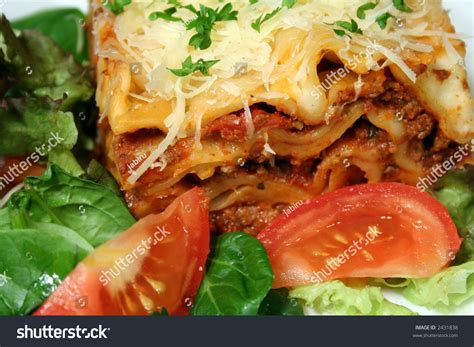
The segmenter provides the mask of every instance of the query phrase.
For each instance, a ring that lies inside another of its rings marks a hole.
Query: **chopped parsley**
[[[197,33],[190,38],[189,45],[202,50],[209,48],[212,42],[211,37],[211,32],[213,29],[216,22],[237,20],[238,11],[234,11],[231,3],[228,3],[221,8],[213,9],[201,4],[198,11],[193,5],[183,6],[178,0],[169,0],[168,4],[175,5],[163,11],[152,12],[149,16],[150,21],[160,19],[176,22],[183,22],[187,30],[195,29]],[[174,16],[178,8],[185,8],[197,16],[189,21],[185,21],[181,18]]]
[[[413,10],[405,4],[404,0],[392,0],[395,8],[402,12],[406,12],[409,13],[413,12]]]
[[[366,17],[366,16],[365,12],[373,9],[378,5],[379,1],[375,2],[377,3],[370,2],[360,6],[357,10],[357,17],[360,19],[365,19]]]
[[[199,71],[205,76],[209,76],[209,69],[214,65],[220,61],[218,60],[211,60],[207,61],[200,59],[193,64],[191,56],[188,56],[182,64],[181,69],[174,69],[168,68],[172,73],[179,77],[184,77],[190,75],[195,72]]]
[[[201,4],[199,10],[195,9],[191,4],[183,7],[194,13],[197,17],[189,22],[185,23],[187,30],[195,29],[197,33],[190,38],[189,45],[202,50],[209,48],[212,42],[211,37],[211,32],[216,22],[237,20],[238,11],[234,11],[231,3],[228,3],[221,8],[213,9]]]
[[[376,20],[377,23],[381,29],[385,29],[387,25],[387,21],[391,18],[395,18],[393,15],[388,12],[385,13],[377,17]]]
[[[176,7],[171,7],[161,12],[160,11],[154,12],[149,15],[149,19],[153,21],[158,19],[160,18],[169,21],[177,22],[182,21],[182,19],[178,17],[174,17],[173,14],[175,14],[177,11]]]
[[[338,21],[333,24],[335,24],[345,30],[339,29],[334,29],[334,32],[339,36],[343,36],[347,34],[349,37],[352,37],[346,33],[346,29],[348,31],[352,33],[363,34],[362,30],[359,27],[356,21],[352,19],[351,18],[351,22],[343,21]]]
[[[282,4],[274,10],[272,12],[262,15],[253,22],[252,21],[251,27],[258,32],[260,32],[262,24],[272,18],[281,11],[284,7],[291,8],[295,5],[296,1],[297,0],[282,0]],[[250,0],[251,4],[255,3],[259,0],[252,2],[252,0]]]
[[[103,0],[102,3],[110,10],[115,14],[117,15],[123,12],[124,11],[124,7],[131,4],[133,0]]]

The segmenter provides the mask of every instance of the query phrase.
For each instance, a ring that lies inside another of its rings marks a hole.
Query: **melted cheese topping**
[[[103,58],[128,63],[133,69],[123,68],[119,64],[108,70],[109,80],[105,84],[115,85],[103,112],[108,116],[112,131],[116,134],[135,131],[141,128],[159,128],[166,134],[164,140],[142,164],[128,181],[132,185],[149,169],[178,138],[199,134],[198,128],[223,115],[243,109],[249,137],[254,131],[249,107],[258,102],[266,102],[310,125],[323,124],[330,106],[325,95],[315,98],[315,91],[320,84],[316,67],[328,51],[357,74],[364,74],[394,65],[409,83],[416,84],[417,76],[413,67],[430,61],[429,55],[435,51],[434,47],[444,43],[450,60],[455,64],[463,60],[450,41],[459,36],[436,27],[436,17],[444,18],[439,0],[432,0],[422,6],[416,1],[406,1],[414,10],[411,14],[397,11],[391,0],[382,0],[374,10],[367,11],[365,20],[356,17],[357,9],[368,0],[300,0],[291,8],[284,7],[273,17],[262,24],[260,33],[253,29],[252,22],[281,6],[281,0],[260,0],[253,5],[247,0],[229,1],[238,13],[237,20],[215,23],[211,36],[212,44],[208,49],[200,50],[189,45],[190,38],[197,33],[194,29],[187,30],[184,23],[160,19],[152,21],[148,16],[155,11],[163,11],[173,6],[166,1],[135,0],[112,22],[113,43],[106,44],[106,39],[98,48],[97,55]],[[209,69],[210,75],[205,77],[198,72],[185,77],[178,77],[167,69],[180,69],[183,62],[189,55],[194,63],[200,59],[220,61]],[[330,23],[356,20],[364,35],[349,33],[353,38],[337,36],[333,29],[342,29]],[[202,4],[214,9],[222,8],[228,1],[210,0],[182,0],[183,5],[193,4],[196,9]],[[403,19],[398,21],[390,19],[382,31],[375,19],[386,12]],[[195,19],[195,14],[181,7],[173,16],[189,21]],[[111,13],[104,21],[110,22]],[[127,101],[130,96],[134,103]]]

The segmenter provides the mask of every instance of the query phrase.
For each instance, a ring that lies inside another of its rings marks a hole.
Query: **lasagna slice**
[[[97,0],[92,3],[92,37],[97,80],[97,98],[105,162],[120,183],[131,211],[138,217],[161,211],[178,195],[196,185],[203,187],[211,201],[212,228],[219,232],[243,230],[254,234],[288,207],[310,197],[348,185],[366,182],[395,181],[428,188],[423,177],[446,160],[451,160],[474,139],[473,101],[469,89],[464,62],[465,48],[461,35],[457,34],[439,0],[425,2],[381,0],[370,11],[361,6],[367,1],[313,0],[284,2],[280,0],[242,1],[133,1],[115,14]],[[456,165],[470,159],[466,154],[456,157]]]

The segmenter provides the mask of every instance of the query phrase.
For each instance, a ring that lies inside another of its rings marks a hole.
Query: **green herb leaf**
[[[123,12],[124,11],[124,7],[131,4],[132,2],[132,0],[103,0],[103,4],[110,10],[117,15]]]
[[[351,22],[341,21],[339,21],[335,22],[336,25],[350,32],[355,33],[362,34],[362,30],[359,28],[357,23],[355,20],[351,19]]]
[[[284,288],[280,288],[278,289],[272,289],[265,298],[260,306],[258,314],[260,315],[281,316],[300,316],[304,315],[303,307],[297,299],[289,297],[289,293],[288,289]]]
[[[365,19],[366,17],[365,11],[366,13],[366,11],[374,9],[378,4],[378,3],[379,2],[375,3],[370,2],[360,6],[357,10],[357,17],[360,19]]]
[[[395,8],[402,12],[405,12],[410,13],[414,11],[411,8],[406,5],[404,0],[392,0],[393,4]]]
[[[387,25],[388,20],[391,18],[395,18],[393,15],[388,12],[385,13],[377,17],[376,20],[377,23],[381,29],[385,29]]]
[[[252,21],[251,27],[258,32],[260,32],[262,24],[267,21],[274,17],[277,14],[283,9],[283,7],[291,8],[295,5],[296,1],[297,0],[283,0],[281,6],[276,8],[276,9],[269,13],[262,15],[253,22]]]
[[[200,58],[197,62],[193,63],[190,55],[182,64],[182,69],[172,69],[168,68],[172,73],[179,77],[184,77],[189,75],[199,70],[204,76],[209,76],[209,69],[214,65],[220,61],[218,60],[214,60],[206,61]]]
[[[256,315],[262,302],[271,288],[273,281],[273,275],[267,254],[261,243],[253,237],[241,232],[236,232],[219,236],[216,247],[215,254],[210,261],[210,265],[199,290],[190,314],[197,315]]]
[[[228,3],[221,8],[213,9],[201,4],[198,12],[192,5],[185,6],[183,7],[196,14],[196,18],[189,22],[185,23],[187,30],[195,29],[197,33],[191,37],[189,44],[194,47],[203,50],[209,48],[212,42],[211,37],[211,32],[216,22],[237,20],[238,11],[234,11],[231,3]]]
[[[178,17],[174,17],[173,14],[174,14],[178,11],[175,7],[171,7],[165,10],[166,11],[160,12],[161,11],[154,12],[149,15],[149,19],[153,21],[158,19],[160,18],[169,21],[178,22],[182,21],[182,19]]]

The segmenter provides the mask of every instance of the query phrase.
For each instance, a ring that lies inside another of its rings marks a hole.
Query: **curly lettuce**
[[[463,242],[455,260],[455,264],[461,264],[468,261],[474,260],[474,166],[469,166],[462,170],[456,171],[449,174],[444,177],[437,184],[434,189],[433,194],[449,211],[457,227],[459,235],[463,238]]]
[[[429,308],[438,310],[442,312],[449,312],[450,308],[461,305],[474,298],[474,261],[469,262],[461,265],[450,267],[432,277],[424,279],[417,279],[409,280],[408,286],[404,289],[403,293],[406,298],[415,304]]]
[[[322,314],[337,315],[414,315],[417,314],[405,307],[391,302],[384,298],[380,287],[367,285],[362,287],[351,287],[338,280],[328,282],[298,287],[290,291],[290,297],[302,300],[305,304]]]

